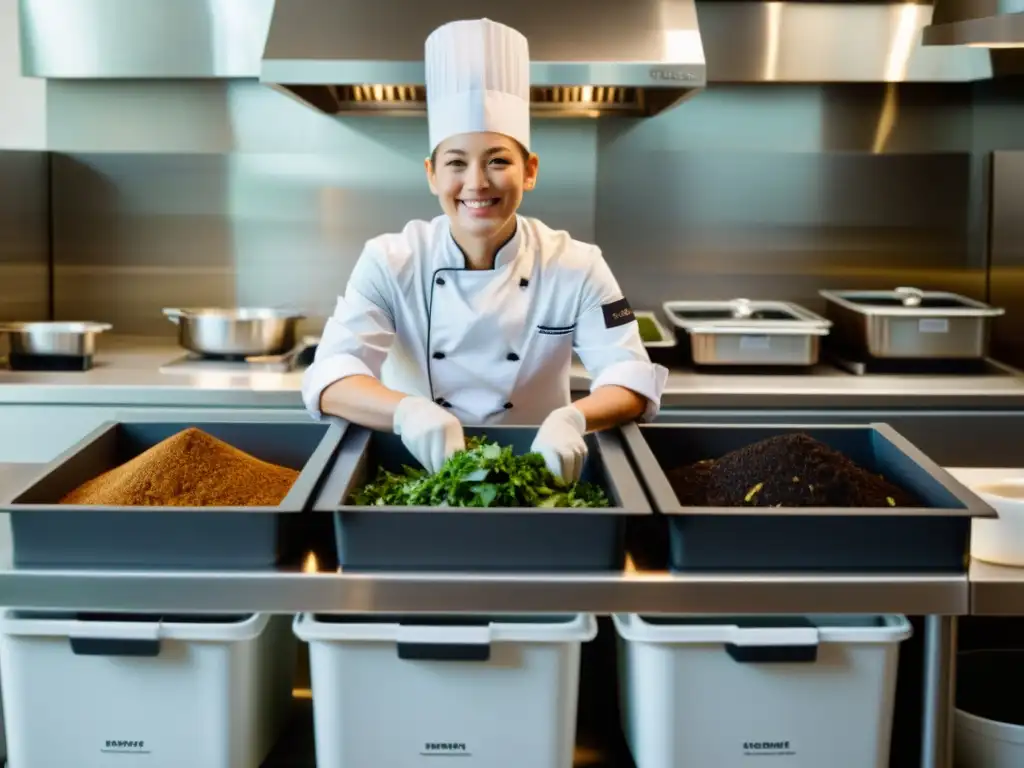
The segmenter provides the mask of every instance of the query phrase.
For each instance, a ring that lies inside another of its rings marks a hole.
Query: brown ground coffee
[[[196,428],[188,428],[153,446],[135,458],[83,484],[62,499],[61,504],[128,506],[277,506],[285,497],[299,475],[297,471],[262,461]]]

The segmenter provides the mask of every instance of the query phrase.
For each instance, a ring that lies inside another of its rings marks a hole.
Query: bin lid
[[[677,644],[720,643],[759,644],[809,644],[813,642],[898,642],[911,636],[911,625],[905,616],[843,614],[835,615],[776,616],[742,615],[738,616],[708,615],[664,616],[642,616],[638,614],[616,614],[613,618],[617,631],[624,639],[632,641]]]
[[[361,642],[487,644],[493,642],[564,642],[587,641],[596,636],[597,629],[594,617],[589,614],[537,617],[519,616],[433,617],[393,616],[356,616],[313,614],[306,613],[295,618],[294,629],[296,635],[303,640]]]

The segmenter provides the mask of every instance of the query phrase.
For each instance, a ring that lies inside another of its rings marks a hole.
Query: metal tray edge
[[[102,514],[157,514],[162,513],[189,514],[300,514],[311,507],[317,495],[317,490],[328,470],[331,459],[339,449],[347,429],[347,424],[332,421],[281,504],[276,506],[225,507],[221,506],[192,507],[170,506],[109,507],[89,505],[29,504],[17,503],[16,500],[31,490],[69,460],[82,452],[123,423],[133,423],[129,420],[107,420],[50,461],[44,464],[18,485],[15,492],[7,494],[0,502],[0,511],[15,514],[26,512],[59,514],[63,513]],[[195,419],[182,421],[182,425],[193,422],[238,424],[245,422]],[[269,425],[282,424],[293,426],[305,422],[271,421],[263,422],[255,419],[256,423]],[[175,420],[159,419],[170,422]]]
[[[651,498],[655,512],[666,515],[721,516],[759,516],[784,514],[788,516],[867,517],[888,517],[897,514],[906,517],[957,517],[966,519],[998,517],[996,511],[887,423],[877,422],[862,424],[809,424],[779,422],[762,424],[732,423],[667,423],[644,425],[629,425],[632,429],[622,429],[628,447],[633,456],[640,479]],[[858,507],[783,507],[781,512],[773,513],[762,507],[705,507],[685,506],[680,503],[657,459],[642,434],[642,429],[729,429],[742,428],[837,429],[861,431],[871,429],[882,435],[963,504],[963,509],[949,509],[929,507],[906,508],[902,507],[868,508]]]
[[[618,500],[619,504],[607,507],[569,508],[508,507],[480,508],[446,507],[401,507],[352,505],[338,502],[349,497],[356,487],[354,480],[359,465],[366,460],[365,454],[372,436],[372,430],[352,425],[345,437],[311,507],[313,513],[366,514],[411,514],[415,513],[513,515],[577,515],[633,517],[653,514],[640,480],[632,470],[627,453],[614,435],[617,430],[593,433],[594,442],[601,454],[608,480],[607,490],[613,501]]]

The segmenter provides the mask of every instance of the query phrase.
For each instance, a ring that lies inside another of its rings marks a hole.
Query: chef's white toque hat
[[[511,137],[528,149],[530,145],[530,68],[528,43],[524,35],[508,26],[487,19],[452,21],[432,31],[425,44],[425,67],[430,147],[432,152],[444,140],[454,135],[472,132],[497,132]]]

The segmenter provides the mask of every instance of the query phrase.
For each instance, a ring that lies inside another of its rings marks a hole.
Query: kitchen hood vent
[[[650,97],[644,89],[600,86],[532,87],[531,92],[531,110],[534,116],[590,117],[604,115],[652,115],[679,100],[679,96],[674,89],[667,94],[664,89]],[[424,86],[400,85],[364,85],[319,87],[315,86],[293,85],[276,87],[325,112],[336,114],[371,113],[381,115],[423,115],[426,109],[426,90]]]
[[[328,114],[423,114],[425,110],[424,43],[431,30],[453,19],[487,17],[507,24],[526,34],[530,45],[533,113],[543,117],[595,117],[609,114],[650,116],[679,103],[706,86],[705,61],[694,0],[527,0],[514,4],[456,0],[410,3],[406,0],[276,0],[261,66],[260,80]],[[384,28],[383,18],[394,19]]]
[[[932,46],[963,46],[994,49],[1013,48],[1024,49],[1024,0],[936,0],[931,24],[923,30],[922,44]]]

